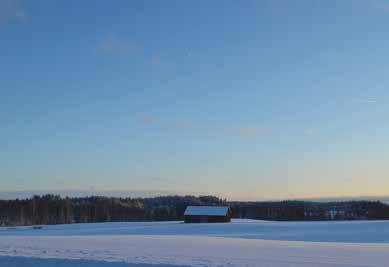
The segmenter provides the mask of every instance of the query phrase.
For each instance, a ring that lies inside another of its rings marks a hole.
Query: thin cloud
[[[179,129],[185,130],[189,129],[193,129],[194,127],[193,122],[189,120],[180,120],[176,122],[176,128]]]
[[[155,116],[148,114],[142,114],[140,117],[140,121],[144,124],[148,125],[152,125],[156,123],[158,120],[159,119]]]
[[[151,63],[153,66],[157,66],[161,65],[161,56],[158,54],[153,54],[151,57]]]
[[[128,39],[121,38],[114,34],[110,34],[101,39],[97,45],[97,49],[102,52],[107,54],[118,55],[125,55],[131,53],[132,53],[136,50],[136,46],[133,42],[126,40]]]
[[[365,99],[354,99],[355,104],[356,103],[363,104],[376,104],[377,102],[377,100],[372,98],[367,98]]]
[[[253,126],[241,127],[232,127],[220,128],[212,126],[206,126],[200,124],[196,124],[189,119],[182,119],[174,121],[168,122],[169,121],[162,122],[156,115],[144,113],[139,115],[139,120],[143,125],[148,126],[153,126],[158,125],[162,127],[161,129],[167,130],[192,131],[200,134],[202,133],[206,134],[213,133],[223,134],[227,136],[232,136],[244,138],[255,138],[259,136],[263,136],[271,134],[274,131],[270,128]]]
[[[164,182],[169,181],[169,179],[165,177],[154,177],[150,178],[151,181],[158,182]]]
[[[29,16],[21,0],[0,0],[0,25],[16,22],[17,23],[21,23],[23,24],[28,22],[29,20]]]
[[[316,128],[307,128],[309,129],[305,129],[303,132],[304,135],[311,136],[319,133],[319,130]]]
[[[270,132],[270,129],[265,128],[253,127],[240,127],[242,128],[238,128],[236,132],[238,133],[240,137],[247,138],[251,138],[256,137],[260,135],[266,134]]]
[[[387,1],[383,0],[378,0],[370,2],[372,9],[377,12],[384,13],[388,13],[389,11],[389,3]],[[367,1],[366,3],[368,3]]]

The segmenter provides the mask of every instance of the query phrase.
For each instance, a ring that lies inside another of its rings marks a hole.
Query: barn
[[[185,219],[185,223],[219,223],[230,222],[232,213],[230,208],[226,206],[188,206],[185,211],[184,215]]]

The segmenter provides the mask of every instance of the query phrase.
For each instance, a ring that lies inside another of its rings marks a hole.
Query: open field
[[[387,266],[389,246],[389,222],[385,221],[323,222],[272,222],[245,220],[235,220],[229,224],[185,224],[178,222],[110,223],[43,226],[41,230],[34,230],[30,227],[0,228],[0,258],[2,267],[37,266],[105,266],[112,267],[131,266],[148,266],[156,263],[158,267],[171,265],[180,266],[343,266]]]

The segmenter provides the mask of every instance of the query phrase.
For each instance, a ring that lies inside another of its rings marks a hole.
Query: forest
[[[154,221],[183,220],[185,208],[189,205],[229,205],[232,210],[233,218],[241,218],[282,221],[345,220],[389,220],[389,205],[376,201],[357,201],[327,202],[323,203],[303,201],[279,201],[257,202],[229,201],[213,196],[165,196],[149,198],[123,198],[96,196],[75,198],[61,197],[57,195],[44,195],[42,196],[35,196],[29,199],[0,200],[0,226],[42,225],[47,224],[59,224],[105,222],[134,221]]]

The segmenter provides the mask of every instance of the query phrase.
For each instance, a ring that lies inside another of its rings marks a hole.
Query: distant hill
[[[322,202],[330,202],[349,201],[364,201],[362,200],[371,201],[379,201],[384,203],[389,204],[389,196],[357,196],[355,197],[337,197],[317,198],[308,198],[296,199],[299,200],[305,201]]]
[[[24,191],[20,190],[21,191],[0,191],[0,200],[26,199],[34,196],[35,195],[58,195],[62,197],[79,197],[100,196],[125,198],[129,197],[134,198],[147,198],[161,196],[186,195],[200,196],[201,195],[210,195],[212,193],[202,192],[197,192],[185,191],[179,192],[172,190],[95,190],[28,190]],[[280,201],[288,199],[289,200],[309,201],[316,202],[326,202],[349,201],[361,201],[365,200],[370,201],[378,201],[389,204],[389,195],[387,196],[365,196],[343,197],[329,197],[307,198],[296,198],[274,199],[261,198],[256,200],[251,198],[249,200],[242,197],[240,200],[238,197],[233,198],[233,201]],[[227,194],[212,194],[222,198],[231,199]]]

